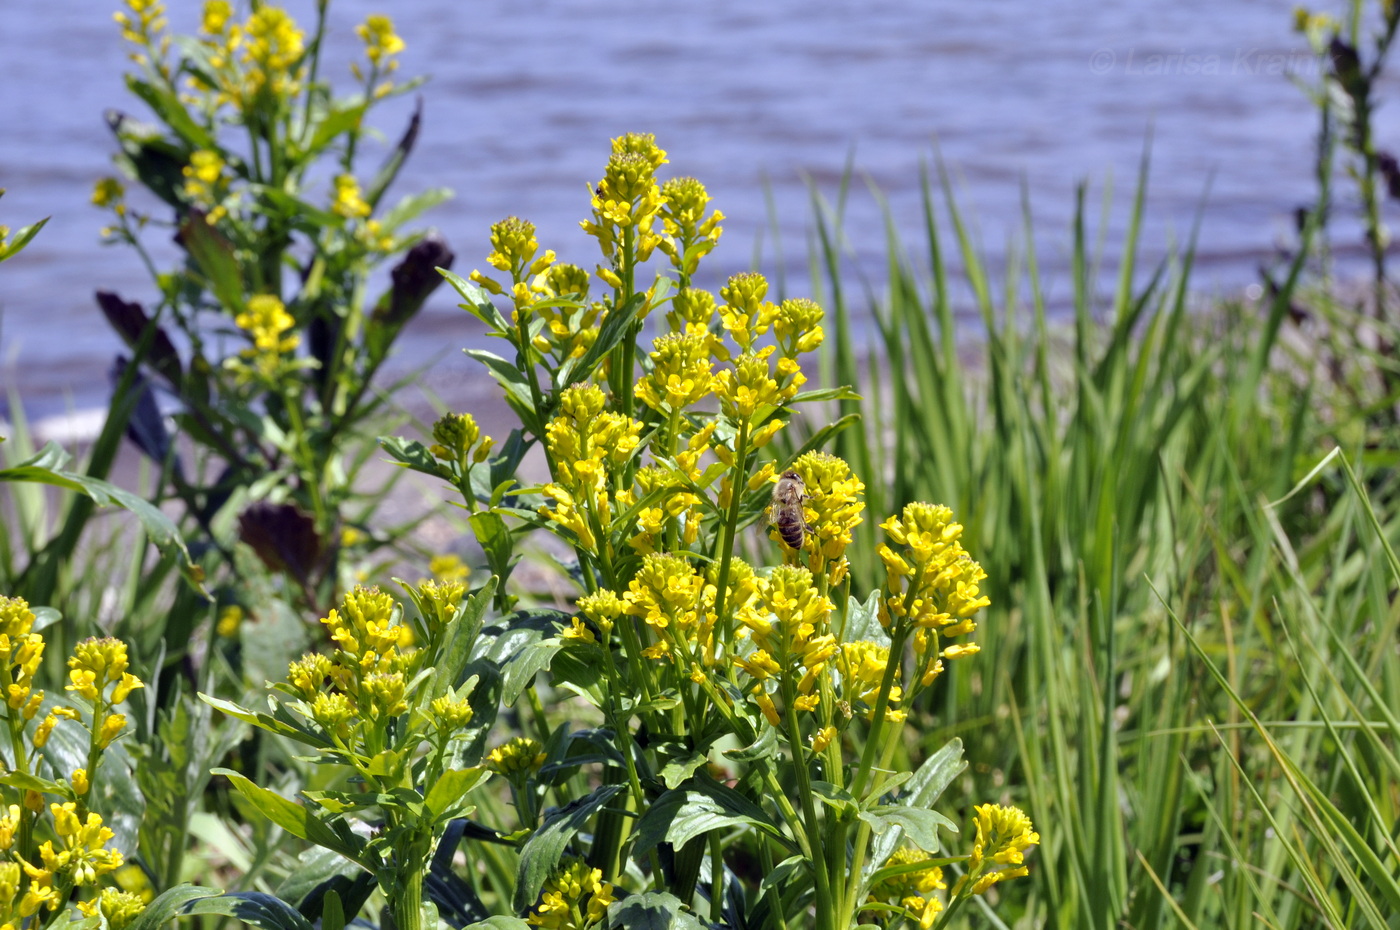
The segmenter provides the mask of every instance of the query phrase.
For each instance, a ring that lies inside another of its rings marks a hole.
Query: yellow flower
[[[720,291],[720,295],[726,302],[719,310],[722,323],[725,329],[744,352],[750,352],[756,339],[766,333],[778,317],[778,306],[764,300],[767,292],[768,284],[764,276],[754,271],[733,275]]]
[[[237,638],[245,617],[245,613],[242,607],[236,604],[228,604],[220,611],[216,624],[215,630],[218,636],[228,639]]]
[[[324,655],[309,653],[289,665],[287,682],[303,700],[310,700],[324,690],[327,681],[331,676],[331,660]]]
[[[710,199],[705,187],[695,178],[677,178],[666,182],[661,189],[663,201],[661,212],[664,230],[668,238],[662,239],[658,246],[670,259],[674,267],[687,276],[694,274],[700,259],[713,250],[722,233],[722,227],[717,224],[725,217],[717,209],[706,218],[704,214]]]
[[[226,0],[206,0],[203,9],[201,27],[201,31],[208,35],[215,36],[223,34],[233,14],[232,4]]]
[[[441,582],[456,582],[465,581],[470,573],[470,568],[456,553],[445,553],[433,557],[429,563],[429,573]]]
[[[74,771],[70,777],[70,783],[73,788],[74,792],[80,796],[86,795],[90,788],[90,783],[86,769],[80,768]]]
[[[841,676],[843,699],[850,703],[861,702],[868,707],[867,717],[871,717],[885,673],[890,661],[889,649],[885,646],[870,642],[858,641],[842,644],[837,659],[837,670]],[[902,697],[902,690],[897,683],[891,687],[887,700],[890,705],[898,703]],[[898,683],[901,673],[896,663],[894,682]]]
[[[644,556],[642,567],[630,583],[628,592],[623,596],[627,604],[627,613],[641,619],[662,642],[681,647],[686,656],[701,658],[711,653],[714,618],[703,611],[701,597],[706,580],[697,573],[690,561],[678,555],[654,553]]]
[[[578,598],[578,608],[601,629],[605,636],[610,634],[616,620],[623,613],[627,606],[626,602],[613,591],[601,588],[598,592]]]
[[[457,463],[461,467],[465,468],[469,460],[475,464],[483,461],[495,443],[490,436],[483,437],[479,427],[471,414],[449,414],[442,415],[433,425],[432,432],[434,442],[429,451],[440,460]]]
[[[105,919],[107,930],[125,930],[144,912],[145,902],[140,894],[109,887],[102,889],[98,902],[98,909]]]
[[[474,714],[469,702],[466,698],[459,698],[452,695],[445,695],[430,702],[430,710],[439,727],[446,730],[461,730],[467,726]]]
[[[126,210],[123,203],[125,192],[124,186],[120,180],[114,177],[102,177],[95,183],[91,201],[93,205],[102,208],[112,208],[120,215]]]
[[[648,134],[629,134],[613,140],[613,153],[608,162],[603,179],[598,184],[591,202],[593,217],[580,223],[585,232],[597,239],[605,259],[620,271],[626,271],[625,265],[629,259],[622,253],[622,242],[630,229],[634,235],[635,263],[645,262],[661,239],[652,229],[663,200],[660,189],[655,180],[655,171],[666,162],[666,153],[656,146],[654,137]],[[612,269],[600,269],[599,276],[616,288],[619,282]]]
[[[536,771],[542,766],[545,758],[542,744],[536,740],[523,737],[516,737],[494,749],[488,754],[485,763],[486,767],[494,773],[507,776]]]
[[[591,868],[581,859],[565,858],[544,885],[539,903],[527,917],[528,924],[553,930],[579,930],[599,924],[606,918],[607,908],[615,899],[612,885],[603,881],[601,869]]]
[[[852,540],[852,530],[861,523],[865,505],[861,499],[865,486],[853,473],[844,460],[824,452],[809,452],[798,458],[792,467],[803,480],[808,498],[806,505],[808,523],[813,529],[818,542],[815,548],[820,563],[830,565],[836,570]]]
[[[245,104],[252,102],[253,98],[265,92],[281,98],[291,98],[300,91],[301,70],[299,66],[305,52],[304,35],[290,15],[283,8],[263,4],[249,18],[244,28],[245,37],[243,63],[248,66],[243,95]]]
[[[750,419],[761,406],[778,407],[794,396],[800,383],[796,381],[788,388],[782,388],[772,376],[772,370],[767,360],[772,351],[771,346],[754,353],[745,353],[735,360],[733,369],[721,370],[715,377],[715,393],[720,399],[722,411],[733,420]]]
[[[70,672],[70,683],[64,690],[75,691],[92,703],[97,704],[108,685],[115,685],[111,695],[111,704],[122,703],[131,691],[145,686],[136,677],[127,672],[128,661],[126,644],[115,638],[89,638],[77,644],[73,655],[68,661]]]
[[[784,356],[791,357],[816,350],[823,340],[823,331],[820,324],[824,316],[824,310],[811,299],[798,298],[781,301],[773,325],[775,337]]]
[[[637,382],[636,395],[647,405],[664,414],[690,406],[706,396],[710,392],[713,380],[712,369],[708,348],[708,335],[698,332],[665,334],[654,340],[654,351],[649,354],[653,364],[652,371]]]
[[[331,211],[339,216],[352,219],[368,216],[373,208],[362,198],[360,186],[356,178],[350,174],[340,174],[334,180],[335,191]]]
[[[0,636],[7,640],[23,636],[29,633],[35,620],[35,616],[24,599],[16,597],[12,598],[0,594]]]
[[[968,860],[968,870],[963,882],[972,881],[971,894],[981,894],[998,881],[1027,875],[1027,870],[1023,863],[1025,851],[1031,846],[1040,844],[1040,839],[1027,815],[1018,808],[984,803],[975,807],[975,821],[976,835],[972,853]]]
[[[96,744],[99,749],[105,749],[120,733],[125,726],[127,721],[124,714],[110,714],[103,720],[96,737]]]
[[[368,16],[365,22],[356,27],[356,33],[366,46],[366,55],[372,64],[379,65],[383,59],[399,54],[405,47],[403,40],[394,31],[391,19],[386,15],[377,14]],[[395,63],[391,62],[387,64],[391,69]]]
[[[287,312],[283,303],[277,296],[261,293],[250,298],[244,311],[237,314],[234,321],[239,328],[245,331],[252,340],[253,346],[240,353],[243,358],[254,361],[258,371],[266,377],[272,377],[278,369],[283,354],[293,352],[299,345],[299,335],[287,333],[296,325],[295,319]]]

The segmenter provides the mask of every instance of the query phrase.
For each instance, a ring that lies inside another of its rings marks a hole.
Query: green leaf
[[[883,834],[889,829],[899,827],[920,848],[926,851],[934,851],[940,848],[939,827],[958,833],[957,825],[943,815],[931,810],[900,805],[884,805],[859,813],[860,820],[870,824],[876,834]]]
[[[497,512],[485,511],[472,514],[469,518],[469,522],[487,557],[488,566],[493,573],[504,579],[508,578],[512,567],[513,541],[509,530],[501,516]]]
[[[184,884],[165,890],[148,904],[137,919],[129,926],[127,930],[159,930],[167,923],[184,913],[187,905],[200,899],[220,895],[219,890]]]
[[[300,913],[313,921],[321,917],[323,907],[328,905],[330,896],[334,894],[342,909],[354,916],[376,886],[371,874],[333,851],[320,847],[310,847],[297,856],[296,866],[276,889],[277,896],[294,904]]]
[[[925,761],[909,780],[907,790],[900,800],[907,806],[924,809],[931,808],[951,782],[968,767],[963,757],[963,745],[960,739],[953,738]],[[899,845],[904,831],[896,825],[878,836],[873,841],[866,873],[872,872],[884,864]],[[863,882],[871,882],[871,877],[868,873]]]
[[[333,141],[339,135],[350,132],[359,126],[369,105],[368,101],[360,99],[348,106],[339,106],[333,105],[321,120],[317,122],[311,140],[302,154],[304,159],[312,158]]]
[[[196,569],[178,529],[168,516],[143,498],[105,481],[62,469],[70,457],[51,441],[34,457],[13,467],[0,470],[0,481],[21,481],[47,484],[82,493],[90,498],[99,506],[115,505],[127,510],[136,517],[149,539],[163,552],[178,551],[183,558],[188,578]]]
[[[493,575],[481,589],[467,599],[449,625],[444,634],[443,651],[427,687],[425,702],[438,698],[455,688],[462,678],[476,646],[482,629],[484,614],[499,581]]]
[[[499,383],[506,392],[508,402],[513,401],[521,405],[528,412],[534,412],[534,401],[525,375],[512,363],[490,351],[479,349],[464,349],[464,354],[486,366],[490,375]]]
[[[461,930],[533,930],[532,926],[523,919],[515,916],[497,915],[466,926]]]
[[[330,742],[310,730],[294,725],[288,721],[266,714],[248,710],[232,702],[200,693],[199,698],[213,708],[227,715],[251,724],[257,727],[319,749],[331,748]],[[279,706],[279,713],[286,710]]]
[[[518,912],[523,912],[534,904],[550,874],[554,871],[573,837],[587,824],[588,820],[623,789],[624,785],[602,785],[588,794],[553,812],[522,847],[512,908]]]
[[[447,470],[436,459],[422,442],[398,437],[378,437],[377,442],[396,462],[418,472],[446,480],[448,476]]]
[[[490,299],[490,295],[482,288],[474,283],[444,268],[439,268],[438,271],[465,301],[460,306],[476,317],[487,326],[491,334],[506,334],[510,329],[509,325]]]
[[[429,790],[424,800],[430,822],[436,825],[471,813],[473,806],[465,802],[467,793],[484,779],[487,773],[483,768],[476,767],[465,769],[454,769],[446,771]]]
[[[771,757],[778,743],[777,728],[765,725],[755,740],[749,746],[737,749],[726,750],[722,753],[728,758],[737,762],[746,763]]]
[[[664,841],[678,848],[694,838],[718,829],[748,825],[791,847],[791,842],[763,809],[733,789],[710,780],[698,780],[687,788],[670,790],[662,794],[645,813],[636,826],[637,840],[634,855],[640,857]]]
[[[849,386],[814,390],[799,393],[788,401],[788,405],[795,405],[799,403],[828,401],[833,400],[863,400],[862,396]]]
[[[180,227],[181,241],[205,277],[207,286],[223,307],[230,311],[242,311],[245,302],[241,272],[231,243],[209,223],[204,213],[197,210],[191,210]]]
[[[129,77],[127,81],[128,88],[148,105],[155,114],[169,126],[177,135],[193,149],[217,149],[217,142],[206,130],[190,117],[189,112],[175,93],[167,88]]]
[[[244,923],[267,930],[313,930],[312,925],[288,903],[272,895],[259,892],[234,892],[195,900],[186,905],[185,913],[192,915],[210,914],[232,917]]]
[[[349,859],[358,863],[364,844],[352,845],[316,817],[307,808],[274,792],[256,785],[244,776],[231,770],[218,768],[213,773],[227,777],[237,790],[253,804],[267,818],[293,835],[312,843],[337,852]]]
[[[557,640],[552,639],[535,643],[525,648],[509,661],[503,669],[502,700],[506,705],[513,705],[524,690],[532,685],[538,672],[549,669],[555,656],[562,648],[563,644]]]
[[[671,894],[663,892],[647,892],[629,896],[610,905],[608,909],[609,926],[634,930],[705,930],[705,924],[691,914],[680,899]]]
[[[382,228],[387,231],[392,232],[427,211],[449,200],[454,196],[450,188],[439,187],[429,189],[416,194],[405,196],[393,207],[384,213],[378,218]]]
[[[594,342],[580,359],[567,361],[557,372],[555,382],[555,393],[590,376],[602,360],[630,331],[631,326],[645,304],[646,295],[638,293],[619,311],[611,312],[600,329]]]
[[[49,218],[47,217],[33,224],[17,229],[0,247],[0,262],[12,257],[20,252],[46,224]]]
[[[693,751],[678,759],[672,760],[662,767],[659,776],[668,789],[676,789],[694,774],[693,773],[708,762],[708,757],[704,752]]]

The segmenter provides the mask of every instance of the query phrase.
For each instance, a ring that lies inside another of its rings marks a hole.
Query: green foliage
[[[134,353],[109,415],[161,469],[156,492],[179,500],[186,529],[216,555],[209,568],[246,574],[252,563],[230,558],[236,542],[250,546],[264,567],[286,580],[286,599],[306,610],[335,602],[350,564],[384,542],[364,529],[382,488],[363,494],[364,437],[381,428],[390,407],[374,381],[396,339],[440,281],[432,269],[453,260],[442,240],[407,225],[447,194],[434,189],[391,204],[384,198],[416,141],[421,115],[416,112],[386,163],[362,182],[356,174],[370,115],[378,104],[419,84],[392,80],[402,42],[382,15],[360,26],[366,61],[351,64],[357,87],[350,96],[336,96],[322,57],[328,5],[319,3],[309,36],[279,7],[259,4],[240,22],[229,4],[208,4],[197,36],[167,36],[160,4],[136,4],[118,17],[138,67],[127,85],[158,121],[148,126],[118,112],[111,119],[121,171],[160,201],[168,217],[143,211],[116,177],[99,180],[93,202],[113,213],[106,240],[133,248],[148,268],[159,293],[151,308],[102,291],[97,299],[109,322]],[[173,232],[184,253],[177,267],[161,272],[144,244],[151,231]],[[396,257],[390,288],[376,298],[366,292],[373,270]],[[178,399],[174,434],[152,400],[157,390]]]

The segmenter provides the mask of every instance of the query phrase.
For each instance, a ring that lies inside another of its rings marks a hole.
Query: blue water
[[[722,275],[760,263],[777,271],[763,194],[767,182],[777,207],[791,292],[807,290],[800,267],[810,240],[809,183],[831,198],[848,158],[883,191],[901,228],[917,231],[919,166],[939,154],[953,168],[985,252],[995,264],[1019,229],[1021,181],[1032,191],[1038,244],[1056,297],[1069,291],[1063,276],[1074,185],[1089,179],[1096,199],[1110,177],[1117,195],[1109,237],[1120,228],[1150,128],[1152,164],[1146,242],[1157,254],[1184,236],[1209,182],[1197,285],[1210,293],[1237,293],[1258,280],[1256,267],[1290,236],[1292,210],[1311,196],[1312,108],[1285,71],[1311,81],[1318,70],[1290,29],[1292,2],[1000,0],[996,3],[798,0],[610,3],[599,0],[518,0],[508,3],[417,0],[396,5],[395,22],[408,44],[401,74],[427,73],[424,128],[401,190],[451,186],[457,198],[429,216],[457,250],[459,272],[483,265],[488,224],[513,213],[536,221],[542,245],[591,267],[597,256],[576,225],[587,212],[587,184],[600,176],[609,138],[627,131],[651,131],[672,155],[667,171],[703,179],[728,220],[711,269]],[[102,404],[107,366],[118,347],[91,299],[97,287],[147,299],[152,291],[134,254],[97,244],[103,214],[87,204],[93,180],[108,170],[112,145],[101,114],[110,106],[145,115],[124,89],[125,52],[115,26],[97,4],[10,4],[0,22],[0,56],[7,84],[0,105],[0,221],[12,227],[52,214],[49,226],[23,255],[0,268],[0,380],[21,388],[32,411]],[[480,337],[441,291],[406,334],[401,361],[407,367]],[[852,251],[878,275],[883,229],[862,181],[852,196],[848,226]],[[341,62],[356,45],[353,23],[391,4],[336,0],[331,14]],[[435,384],[472,375],[467,362],[451,351],[435,368]],[[393,139],[412,105],[403,99],[384,109],[378,124]],[[199,4],[172,0],[175,28],[193,27]],[[1395,114],[1382,110],[1381,144],[1400,148]],[[311,4],[293,2],[293,12],[309,22]],[[384,145],[370,150],[366,168],[378,164]]]

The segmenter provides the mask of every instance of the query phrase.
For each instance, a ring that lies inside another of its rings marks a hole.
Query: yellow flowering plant
[[[958,828],[932,806],[964,765],[958,740],[910,770],[904,708],[938,681],[947,663],[971,657],[985,574],[960,542],[961,528],[947,507],[913,503],[884,523],[886,582],[879,591],[853,592],[847,552],[864,517],[863,484],[847,463],[819,448],[844,422],[819,430],[801,450],[774,441],[793,417],[850,394],[844,389],[803,392],[802,359],[823,341],[821,307],[801,297],[772,302],[763,275],[738,272],[713,293],[696,282],[723,230],[701,182],[657,177],[669,157],[649,135],[618,137],[582,225],[603,259],[592,271],[559,262],[526,220],[511,217],[491,227],[487,271],[444,275],[508,352],[470,351],[500,384],[521,425],[497,445],[464,413],[438,421],[431,446],[404,438],[383,443],[404,466],[446,479],[462,494],[488,561],[503,583],[495,601],[517,650],[515,693],[528,702],[534,736],[500,744],[494,770],[508,780],[515,818],[490,824],[522,840],[514,874],[493,870],[473,880],[481,900],[505,901],[530,926],[585,928],[606,920],[669,920],[691,911],[720,926],[933,926],[999,881],[1025,873],[1020,857],[1039,838],[1015,808],[980,807],[971,853],[947,849],[942,836]],[[532,531],[548,532],[573,553],[565,568],[577,591],[574,611],[516,610],[504,591],[519,538]],[[532,447],[543,453],[538,481],[522,480]],[[550,713],[530,682],[539,674],[541,691],[568,701]],[[647,277],[648,262],[658,258],[664,270]]]
[[[116,874],[126,861],[106,816],[114,792],[108,782],[110,748],[128,729],[127,715],[119,709],[143,683],[129,670],[126,645],[112,638],[81,640],[67,661],[69,683],[52,699],[40,688],[45,641],[42,630],[59,618],[54,610],[31,609],[25,599],[0,596],[0,721],[0,756],[5,774],[0,774],[0,924],[41,928],[73,920],[117,930],[131,926],[144,910],[145,898],[120,887]],[[129,772],[119,771],[117,781],[130,779]]]
[[[330,641],[327,651],[311,652],[289,663],[285,679],[274,684],[268,711],[258,711],[208,695],[201,695],[209,705],[245,722],[296,742],[321,773],[339,772],[329,788],[302,787],[299,803],[235,770],[217,769],[257,812],[301,840],[338,853],[363,871],[358,891],[337,899],[347,921],[377,886],[398,930],[434,930],[440,912],[424,891],[431,864],[452,824],[472,813],[471,790],[494,772],[510,776],[522,752],[485,752],[485,740],[495,718],[500,689],[497,668],[476,652],[492,582],[469,599],[464,582],[429,580],[405,587],[408,604],[399,604],[384,590],[356,586],[321,621]]]
[[[365,172],[365,141],[375,107],[421,83],[397,78],[404,42],[386,15],[371,15],[355,29],[362,50],[356,61],[335,68],[324,58],[331,4],[318,2],[309,30],[278,4],[206,0],[195,35],[171,36],[161,1],[127,0],[116,18],[134,66],[127,86],[155,117],[153,125],[119,112],[112,117],[119,175],[98,180],[91,200],[112,218],[103,238],[135,249],[153,276],[157,294],[146,305],[101,291],[98,300],[109,322],[134,351],[110,416],[132,419],[129,435],[163,468],[161,490],[182,501],[187,526],[225,566],[256,566],[256,560],[227,558],[238,541],[252,547],[264,566],[285,578],[290,599],[309,610],[334,601],[350,576],[345,555],[364,556],[380,541],[374,534],[358,533],[352,546],[343,531],[361,523],[378,498],[355,488],[366,438],[385,414],[387,396],[373,384],[397,337],[441,280],[432,269],[454,259],[443,240],[408,225],[449,194],[438,188],[392,202],[386,196],[417,139],[422,112],[416,112],[381,168]],[[184,253],[177,267],[163,272],[145,242],[172,234]],[[174,436],[154,403],[155,390],[178,399]],[[378,297],[367,292],[370,273],[391,260],[390,287]]]

